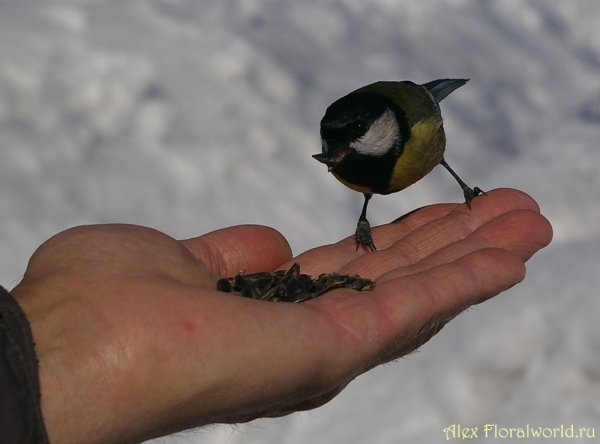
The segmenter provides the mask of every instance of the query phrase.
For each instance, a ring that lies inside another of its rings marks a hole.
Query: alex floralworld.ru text
[[[558,427],[532,427],[528,424],[524,427],[500,427],[496,424],[486,424],[481,429],[478,427],[465,427],[459,424],[455,424],[445,428],[442,432],[446,435],[446,440],[455,439],[496,438],[595,438],[595,429],[582,427],[577,428],[573,425],[567,426],[561,425]]]

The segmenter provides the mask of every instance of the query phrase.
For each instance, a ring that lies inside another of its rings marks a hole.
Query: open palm
[[[470,306],[490,298],[525,278],[524,262],[551,240],[551,228],[531,198],[517,191],[503,189],[473,200],[471,211],[466,205],[443,204],[422,208],[396,222],[372,229],[378,252],[355,251],[354,237],[313,249],[293,258],[286,240],[273,229],[259,226],[236,226],[180,242],[153,229],[128,225],[79,226],[51,238],[34,253],[21,283],[12,292],[26,312],[33,331],[39,363],[43,414],[51,442],[125,443],[134,442],[209,423],[246,421],[261,416],[277,416],[322,405],[341,391],[353,378],[373,367],[409,353],[434,336],[448,321]],[[369,292],[339,289],[299,305],[258,301],[215,291],[216,279],[245,270],[249,273],[289,267],[293,262],[300,262],[302,272],[316,276],[327,271],[358,275],[377,280],[376,288]]]

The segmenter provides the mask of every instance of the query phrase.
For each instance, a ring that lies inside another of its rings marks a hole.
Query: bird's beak
[[[326,164],[328,167],[328,171],[331,172],[343,159],[348,153],[348,149],[333,149],[335,150],[330,150],[325,153],[321,153],[311,156],[322,163]]]

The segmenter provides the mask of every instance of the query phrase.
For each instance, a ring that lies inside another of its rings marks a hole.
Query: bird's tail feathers
[[[469,79],[439,79],[423,84],[423,85],[433,96],[438,103],[442,100],[455,90],[461,86],[467,83]]]

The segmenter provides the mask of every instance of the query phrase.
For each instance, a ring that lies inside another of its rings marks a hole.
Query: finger
[[[487,248],[500,248],[517,254],[523,261],[527,261],[532,255],[550,242],[552,235],[552,230],[548,221],[538,213],[530,210],[517,210],[499,216],[481,227],[465,238],[452,243],[417,262],[408,266],[404,266],[405,258],[400,255],[398,267],[377,278],[378,282],[423,271],[441,264],[448,263],[473,252]],[[388,262],[389,266],[393,266],[392,262]]]
[[[458,205],[444,217],[439,218],[423,226],[420,230],[416,230],[411,233],[413,237],[405,236],[400,241],[382,246],[382,250],[393,248],[391,253],[408,245],[412,248],[416,245],[416,260],[426,256],[443,244],[448,244],[465,237],[484,224],[502,214],[521,209],[539,212],[539,207],[535,201],[520,191],[500,189],[491,191],[470,208],[466,205]]]
[[[294,262],[301,262],[302,272],[313,275],[317,275],[324,272],[337,271],[351,260],[361,256],[366,253],[361,248],[357,252],[354,235],[336,243],[312,249],[294,258]],[[420,208],[404,215],[389,224],[373,228],[373,233],[377,232],[377,242],[389,242],[400,238],[430,222],[446,215],[455,208],[457,204],[438,204]],[[292,263],[288,263],[280,268],[288,268]]]
[[[456,218],[455,225],[465,225],[466,230],[479,225],[501,213],[518,209],[528,209],[539,213],[539,206],[530,196],[520,191],[512,189],[498,189],[493,190],[477,199],[472,200],[471,209],[465,204],[441,204],[425,207],[423,212],[414,215],[418,216],[424,213],[428,213],[432,216],[437,215],[429,220],[424,220],[421,224],[416,223],[415,218],[407,218],[406,222],[403,217],[391,224],[380,226],[373,229],[374,240],[380,251],[394,245],[398,239],[398,233],[393,231],[398,227],[394,227],[395,223],[408,223],[412,229],[406,233],[412,232],[424,225],[429,225],[430,221],[443,219],[446,215],[453,214]],[[453,231],[459,230],[463,227],[455,226],[448,226],[447,229]],[[432,243],[436,243],[437,239],[433,238]],[[346,242],[351,242],[354,240],[349,238]],[[435,231],[435,225],[430,231]]]
[[[458,205],[444,217],[432,221],[422,226],[379,251],[362,257],[341,268],[340,272],[350,274],[359,273],[362,277],[375,278],[392,269],[417,263],[424,258],[445,247],[466,238],[477,229],[499,216],[517,210],[527,210],[537,213],[539,208],[536,202],[528,196],[520,191],[507,189],[491,190],[488,195],[482,197],[476,207],[473,203],[471,210],[467,205]],[[520,232],[528,227],[519,227]]]
[[[357,253],[353,236],[338,243],[317,248],[306,252],[294,259],[301,264],[303,272],[316,276],[321,273],[334,271],[351,274],[357,273],[364,277],[376,278],[385,272],[400,265],[399,259],[403,259],[405,265],[415,263],[432,252],[468,235],[480,226],[502,213],[523,209],[539,212],[538,204],[529,196],[517,190],[509,189],[497,189],[473,200],[471,210],[467,205],[441,204],[425,207],[407,215],[395,223],[373,228],[373,235],[379,250],[368,254]]]
[[[453,262],[440,265],[423,272],[382,283],[376,296],[388,307],[392,316],[402,320],[403,325],[412,325],[411,330],[417,334],[421,334],[440,324],[448,321],[467,308],[490,298],[511,287],[525,278],[525,267],[523,262],[517,255],[502,249],[489,248],[471,253]],[[407,290],[405,294],[412,295],[408,303],[402,304],[404,298],[396,296],[400,285]]]
[[[476,233],[480,236],[485,238],[489,246],[494,245],[507,250],[511,251],[519,256],[525,262],[529,260],[536,252],[545,247],[551,242],[553,235],[553,230],[549,221],[538,212],[523,210],[512,213],[508,213],[481,228]]]
[[[217,230],[199,237],[181,241],[195,257],[205,263],[210,272],[222,276],[231,276],[242,270],[251,273],[262,271],[271,271],[292,257],[291,249],[286,239],[277,231],[269,227],[254,225],[241,225]]]

